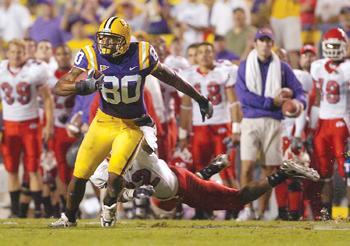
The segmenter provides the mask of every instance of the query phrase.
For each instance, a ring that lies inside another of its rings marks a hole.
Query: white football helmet
[[[322,44],[322,48],[323,56],[332,60],[337,61],[342,60],[346,57],[347,51],[347,43],[348,41],[346,33],[340,28],[333,28],[328,31],[324,34]]]

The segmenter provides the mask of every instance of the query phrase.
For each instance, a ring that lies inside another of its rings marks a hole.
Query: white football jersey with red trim
[[[75,98],[75,96],[60,96],[53,94],[54,100],[54,126],[64,128],[66,125],[68,119],[74,106]],[[49,86],[52,91],[59,78],[54,74],[53,74],[49,77],[48,84]]]
[[[183,75],[201,94],[205,96],[210,100],[213,105],[214,110],[213,117],[202,122],[202,118],[199,107],[198,103],[192,100],[192,104],[193,124],[194,126],[223,124],[231,122],[231,116],[229,108],[229,104],[225,92],[226,88],[233,88],[236,81],[237,71],[237,66],[230,63],[223,62],[225,63],[215,63],[215,68],[207,74],[202,74],[198,68],[191,69],[186,71]]]
[[[10,121],[23,121],[38,118],[39,116],[39,107],[37,98],[38,94],[38,87],[46,84],[48,79],[48,68],[42,63],[33,60],[29,60],[17,71],[11,71],[9,68],[8,60],[5,60],[0,63],[0,86],[1,88],[0,92],[3,110],[3,119]]]
[[[319,116],[322,119],[326,119],[345,118],[349,109],[349,98],[350,66],[350,61],[345,61],[340,64],[336,66],[331,63],[329,59],[321,59],[312,63],[311,68],[311,74],[316,83],[316,85],[321,91],[321,98]]]
[[[170,120],[175,118],[175,103],[174,96],[176,96],[178,92],[175,88],[164,83],[160,83],[163,98],[165,109],[164,113],[165,121],[170,121]],[[164,60],[164,64],[178,73],[190,67],[190,66],[187,60],[183,57],[179,56],[170,55]]]
[[[302,85],[304,92],[305,90],[306,96],[306,101],[308,101],[308,96],[312,89],[313,85],[312,77],[311,74],[305,71],[297,69],[292,70],[299,81]],[[285,137],[291,138],[293,136],[292,132],[294,127],[296,123],[296,118],[285,118],[282,122],[282,136]],[[306,117],[306,114],[302,114],[297,118],[302,117]],[[307,111],[307,109],[304,110]]]

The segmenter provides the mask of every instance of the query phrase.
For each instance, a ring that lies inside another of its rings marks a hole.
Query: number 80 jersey
[[[158,63],[158,57],[153,47],[147,42],[132,42],[127,52],[124,54],[113,60],[107,59],[100,55],[96,45],[90,46],[86,46],[77,54],[74,62],[74,66],[83,70],[93,69],[98,70],[105,75],[104,78],[103,86],[100,92],[101,96],[100,109],[105,113],[115,117],[128,119],[137,118],[147,113],[143,101],[143,92],[145,77],[151,73],[156,67]]]
[[[343,62],[337,66],[331,63],[330,59],[321,59],[312,63],[310,71],[317,88],[319,88],[321,92],[320,110],[319,117],[322,119],[326,119],[345,118],[349,110],[350,94],[349,96],[350,76],[350,62],[346,61]]]
[[[49,75],[47,71],[47,66],[32,60],[28,60],[16,73],[10,71],[9,67],[8,60],[5,60],[0,63],[0,85],[1,89],[0,92],[3,110],[3,119],[10,121],[23,121],[38,118],[39,116],[39,108],[37,98],[39,86],[46,84]]]

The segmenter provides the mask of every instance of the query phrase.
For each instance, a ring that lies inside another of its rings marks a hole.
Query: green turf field
[[[337,221],[327,222],[266,222],[260,221],[239,223],[232,221],[164,221],[160,220],[136,221],[120,221],[116,227],[112,228],[100,228],[97,220],[80,220],[77,228],[59,229],[49,229],[46,224],[54,220],[12,219],[10,220],[0,220],[0,245],[28,245],[32,246],[43,245],[49,246],[54,245],[68,246],[83,245],[159,245],[252,245],[256,246],[265,245],[277,245],[281,246],[290,245],[312,245],[316,246],[323,245],[350,245],[350,223]]]

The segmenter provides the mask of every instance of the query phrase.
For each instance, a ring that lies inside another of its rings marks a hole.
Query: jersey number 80
[[[141,94],[141,87],[142,77],[139,75],[127,75],[120,79],[114,76],[105,76],[103,86],[101,90],[102,95],[104,100],[109,103],[113,104],[117,104],[121,103],[128,104],[137,102],[140,98]]]

